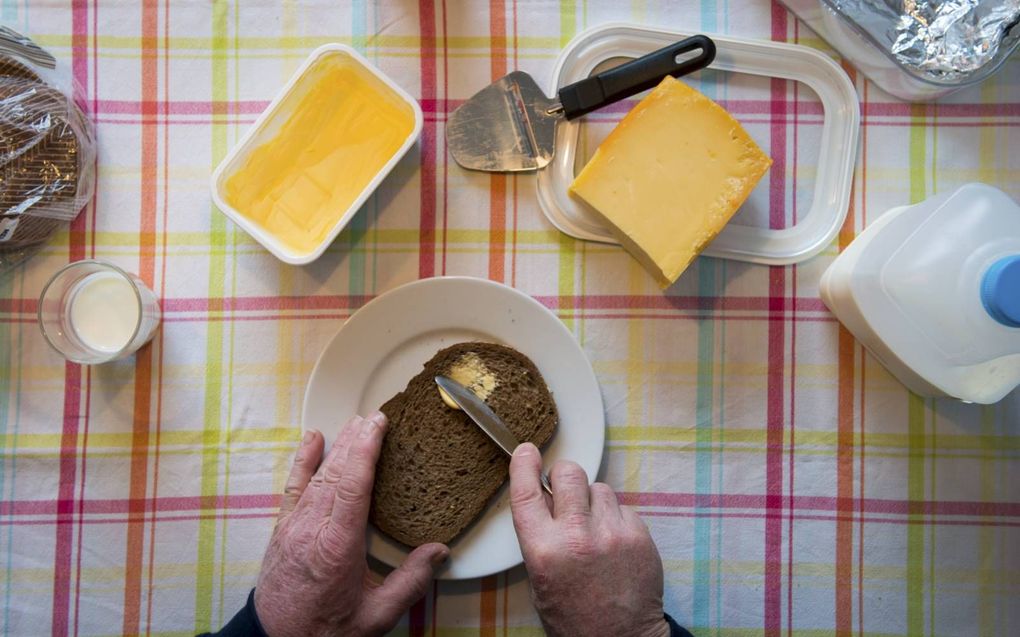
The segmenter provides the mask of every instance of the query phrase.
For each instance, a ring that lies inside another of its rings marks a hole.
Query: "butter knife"
[[[477,426],[509,456],[512,456],[514,449],[518,446],[519,442],[515,436],[485,402],[468,389],[459,383],[445,376],[435,376],[435,382],[470,418]],[[547,493],[552,494],[551,486],[546,475],[543,471],[540,475],[541,483]]]

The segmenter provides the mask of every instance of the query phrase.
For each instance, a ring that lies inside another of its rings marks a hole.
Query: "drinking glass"
[[[108,262],[97,260],[83,260],[66,265],[52,277],[43,289],[38,306],[38,319],[41,331],[49,344],[69,361],[91,365],[112,361],[131,355],[152,338],[161,318],[161,311],[155,294],[136,276]]]

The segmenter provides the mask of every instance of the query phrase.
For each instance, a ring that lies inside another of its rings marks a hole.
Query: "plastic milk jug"
[[[866,228],[826,270],[819,285],[823,302],[848,329],[892,373],[911,390],[925,396],[951,396],[968,402],[995,403],[1020,384],[1020,206],[1004,193],[987,185],[972,182],[948,194],[940,194],[917,204],[892,209]]]

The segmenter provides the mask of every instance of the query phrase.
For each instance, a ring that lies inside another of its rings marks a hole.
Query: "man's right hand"
[[[308,432],[295,458],[286,486],[277,523],[263,562],[254,595],[255,612],[264,632],[272,637],[312,637],[381,635],[391,630],[408,608],[425,594],[437,567],[448,558],[449,549],[441,544],[425,544],[412,551],[401,565],[379,583],[371,578],[366,559],[366,532],[376,467],[388,423],[384,414],[378,412],[366,419],[354,417],[341,431],[321,464],[324,442],[320,432]]]
[[[616,494],[606,484],[594,483],[589,487],[585,471],[574,462],[556,461],[550,473],[553,495],[551,499],[543,492],[540,481],[542,462],[539,450],[530,443],[523,443],[515,450],[510,466],[511,509],[518,538],[531,583],[534,604],[548,634],[554,637],[569,635],[667,637],[671,633],[663,614],[663,573],[661,559],[646,526],[632,509],[618,504]]]

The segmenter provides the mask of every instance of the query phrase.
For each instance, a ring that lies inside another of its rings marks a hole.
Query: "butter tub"
[[[211,178],[212,198],[218,208],[280,260],[293,265],[309,264],[321,255],[419,137],[424,117],[417,101],[348,45],[327,44],[313,51],[243,137],[216,168]]]

